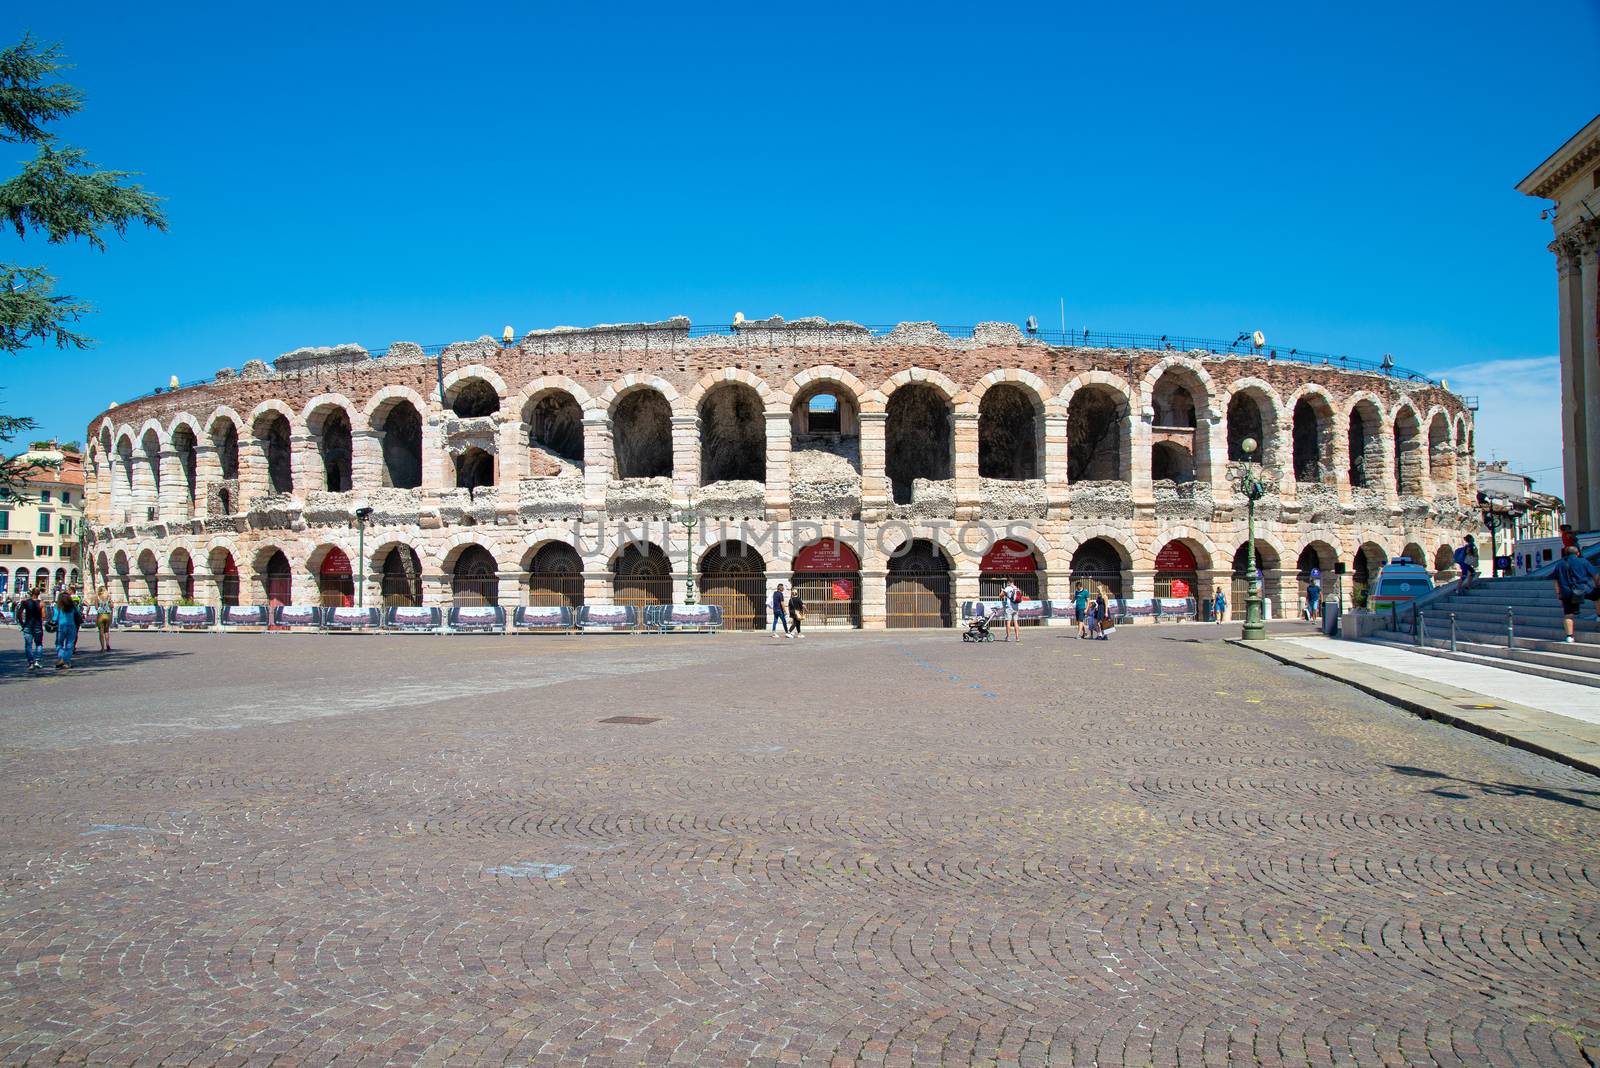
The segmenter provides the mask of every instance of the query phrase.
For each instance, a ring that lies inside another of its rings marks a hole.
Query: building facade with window
[[[80,542],[84,512],[84,480],[82,455],[74,451],[65,451],[53,445],[29,450],[17,459],[47,461],[55,466],[32,470],[28,474],[18,502],[0,503],[0,595],[11,597],[24,587],[43,586],[48,593],[67,585],[80,586]]]
[[[1476,525],[1472,413],[1458,396],[1420,375],[1244,345],[1180,346],[1166,338],[1045,340],[1004,322],[957,329],[910,323],[880,330],[822,320],[741,322],[707,330],[678,319],[658,323],[536,331],[505,345],[488,337],[428,351],[407,343],[374,354],[354,346],[300,351],[107,409],[89,425],[89,550],[94,572],[124,598],[211,603],[646,605],[696,597],[722,605],[732,626],[761,626],[775,583],[801,587],[815,623],[875,627],[952,625],[961,600],[990,595],[1011,580],[1038,598],[1068,600],[1079,584],[1119,597],[1206,596],[1245,575],[1247,507],[1234,486],[1248,463],[1264,469],[1271,490],[1258,504],[1256,554],[1268,599],[1289,615],[1313,570],[1328,578],[1342,561],[1357,585],[1395,554],[1434,560]]]
[[[1578,531],[1600,531],[1600,116],[1596,116],[1516,186],[1525,195],[1555,201],[1550,213],[1555,237],[1548,247],[1556,256],[1565,498],[1569,520]]]

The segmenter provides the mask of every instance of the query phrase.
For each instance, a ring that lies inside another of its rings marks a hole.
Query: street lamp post
[[[686,555],[686,578],[684,604],[689,605],[695,604],[695,589],[693,555],[695,547],[693,535],[698,523],[698,517],[692,497],[688,505],[678,513],[678,521],[685,529]]]
[[[1242,640],[1261,640],[1265,638],[1261,584],[1255,555],[1254,515],[1256,503],[1265,493],[1266,488],[1262,480],[1257,477],[1252,457],[1259,443],[1253,438],[1245,438],[1241,444],[1246,457],[1245,467],[1235,488],[1246,497],[1248,504],[1247,566],[1249,586],[1246,602],[1246,615],[1241,634]]]
[[[364,607],[365,564],[364,541],[364,530],[366,521],[373,514],[373,508],[369,506],[356,508],[355,513],[358,525],[358,576],[356,589],[357,597],[357,607]]]

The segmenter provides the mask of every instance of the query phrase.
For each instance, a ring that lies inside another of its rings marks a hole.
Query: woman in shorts
[[[96,604],[96,615],[95,619],[101,652],[105,652],[111,649],[109,636],[113,619],[113,603],[106,588],[101,588],[98,592]]]

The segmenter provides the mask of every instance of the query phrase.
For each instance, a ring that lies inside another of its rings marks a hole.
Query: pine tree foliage
[[[131,181],[133,172],[99,169],[80,148],[60,143],[46,127],[83,109],[84,93],[57,77],[68,66],[58,45],[42,45],[26,34],[18,44],[0,50],[0,142],[35,146],[35,157],[24,164],[20,173],[0,185],[0,222],[21,241],[36,234],[52,245],[81,241],[104,252],[108,232],[122,237],[130,227],[140,225],[163,231],[168,227],[158,198]],[[62,348],[85,348],[93,342],[73,327],[92,307],[55,289],[56,280],[45,268],[0,261],[0,352],[17,353],[41,341]],[[0,500],[12,496],[25,473],[19,461],[0,459]],[[33,425],[27,418],[0,417],[0,444]]]

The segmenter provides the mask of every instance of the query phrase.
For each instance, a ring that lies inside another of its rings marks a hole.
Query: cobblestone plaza
[[[1132,627],[1104,644],[1033,630],[1021,646],[964,646],[948,633],[838,633],[779,643],[758,637],[466,638],[126,635],[110,659],[85,652],[70,675],[26,677],[14,645],[0,654],[5,878],[0,968],[0,1062],[137,1065],[558,1064],[1585,1065],[1596,1055],[1597,780],[1390,707],[1219,641],[1218,627]]]

